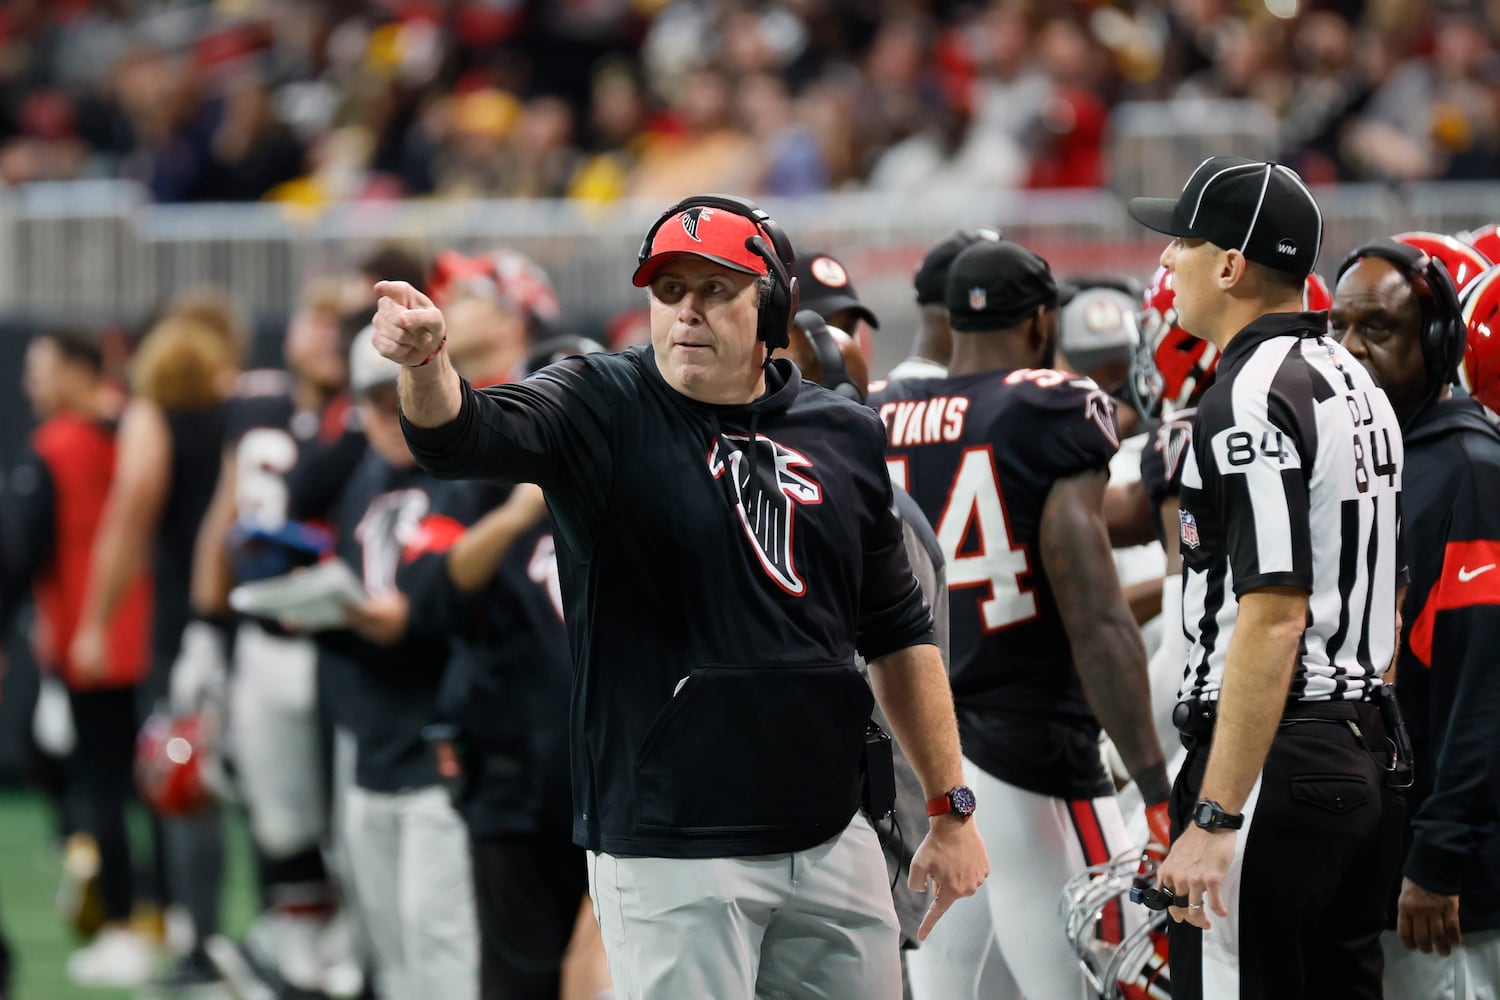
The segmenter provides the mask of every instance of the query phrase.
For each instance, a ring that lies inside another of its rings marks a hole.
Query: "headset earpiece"
[[[795,254],[790,241],[768,213],[749,199],[727,194],[705,194],[684,199],[665,211],[648,230],[638,252],[638,266],[649,258],[655,238],[662,225],[679,213],[693,207],[717,208],[749,219],[762,234],[747,238],[745,246],[764,260],[771,280],[769,292],[761,294],[758,301],[757,337],[767,344],[768,351],[788,347],[791,322],[799,303],[797,280],[791,275]]]
[[[865,398],[860,388],[853,380],[844,361],[839,345],[834,339],[823,317],[812,309],[799,311],[796,315],[796,325],[806,333],[817,356],[823,374],[819,384],[825,388],[854,401],[863,403]]]
[[[1434,394],[1457,377],[1457,369],[1462,360],[1466,342],[1466,331],[1455,283],[1441,262],[1419,249],[1395,240],[1380,240],[1357,247],[1346,256],[1335,277],[1335,289],[1345,273],[1362,259],[1372,257],[1385,260],[1399,267],[1412,285],[1423,312],[1423,324],[1420,336],[1420,348]]]

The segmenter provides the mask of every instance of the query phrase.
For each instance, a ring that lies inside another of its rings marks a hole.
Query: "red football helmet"
[[[1332,305],[1332,294],[1327,284],[1316,272],[1309,274],[1305,282],[1303,296],[1303,308],[1307,311],[1328,311]]]
[[[1456,238],[1432,232],[1414,231],[1395,235],[1393,239],[1422,251],[1444,265],[1460,294],[1483,271],[1490,266],[1490,260],[1472,246]]]
[[[1140,323],[1141,337],[1131,365],[1131,384],[1144,414],[1155,415],[1164,410],[1178,410],[1194,405],[1211,382],[1219,351],[1210,343],[1194,336],[1178,327],[1171,273],[1159,266],[1143,295]]]
[[[1473,396],[1492,411],[1500,413],[1500,264],[1486,270],[1470,284],[1462,298],[1463,314],[1467,330],[1466,344],[1462,372],[1466,385]]]
[[[470,258],[450,249],[437,255],[428,278],[428,294],[441,309],[460,289],[468,289],[496,298],[525,315],[548,324],[556,323],[561,314],[558,296],[546,271],[527,255],[505,247]]]
[[[172,818],[189,817],[205,811],[217,801],[218,764],[210,750],[209,725],[200,713],[175,716],[159,710],[149,717],[141,730],[136,743],[135,775],[138,792],[148,807],[161,816]]]
[[[1493,223],[1478,228],[1458,237],[1471,245],[1492,262],[1500,263],[1500,227]]]

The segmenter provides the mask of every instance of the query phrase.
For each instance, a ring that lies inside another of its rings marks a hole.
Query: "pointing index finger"
[[[381,280],[374,285],[374,290],[377,295],[387,296],[404,308],[433,308],[433,302],[421,291],[407,282],[402,281]]]

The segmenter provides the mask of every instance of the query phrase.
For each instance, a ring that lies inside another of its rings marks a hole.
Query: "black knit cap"
[[[954,260],[949,270],[946,288],[946,301],[953,330],[963,332],[1004,329],[1017,324],[1033,313],[1038,306],[1055,307],[1059,305],[1059,287],[1046,260],[1012,240],[978,241],[963,250]]]

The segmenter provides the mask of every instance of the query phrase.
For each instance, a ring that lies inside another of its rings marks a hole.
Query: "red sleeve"
[[[1409,642],[1413,654],[1426,666],[1431,667],[1434,624],[1438,612],[1480,605],[1500,605],[1500,541],[1488,540],[1451,542],[1446,546],[1441,571],[1410,631]]]
[[[434,514],[423,518],[404,547],[401,560],[403,564],[410,563],[425,555],[446,552],[465,534],[466,527],[462,522],[448,515]]]

